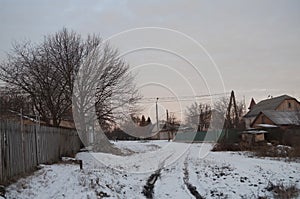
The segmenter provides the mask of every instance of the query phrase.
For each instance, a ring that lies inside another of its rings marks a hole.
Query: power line
[[[208,101],[211,97],[212,97],[228,95],[231,93],[229,92],[225,92],[223,93],[219,93],[209,94],[199,95],[173,96],[168,96],[158,97],[160,102],[168,103],[169,102],[176,102],[181,101],[179,102],[186,101],[194,101],[198,99],[203,99],[207,98]],[[154,103],[157,99],[157,97],[147,97],[149,98],[144,98],[140,99],[138,103],[141,104]],[[3,94],[28,94],[27,92],[18,90],[12,91],[13,90],[6,91],[8,90],[1,90],[0,88],[0,93]]]
[[[181,96],[175,96],[177,97],[173,96],[173,97],[171,96],[159,97],[159,99],[172,99],[177,98],[175,99],[180,98],[180,99],[185,98],[199,98],[208,97],[221,95],[230,94],[230,92],[225,92],[223,93],[208,94],[202,95],[197,95]],[[144,99],[146,100],[157,99],[157,97],[150,97],[148,98],[143,98],[144,101]]]
[[[169,102],[186,101],[193,101],[200,98],[204,98],[211,99],[209,98],[223,95],[230,94],[230,92],[225,92],[223,93],[208,94],[202,95],[197,95],[183,96],[179,96],[173,97],[171,96],[159,97],[159,102]],[[157,98],[153,97],[148,97],[150,98],[142,98],[139,103],[154,103]]]

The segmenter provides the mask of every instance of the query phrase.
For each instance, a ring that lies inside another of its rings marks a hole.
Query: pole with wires
[[[157,127],[158,139],[160,139],[159,128],[158,114],[158,99],[160,98],[156,98],[156,121]]]

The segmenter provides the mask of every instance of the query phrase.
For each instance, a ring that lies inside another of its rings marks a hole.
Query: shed
[[[268,133],[267,131],[263,130],[249,130],[247,131],[243,131],[241,134],[242,140],[248,143],[249,144],[251,144],[263,141],[265,140],[265,134]]]

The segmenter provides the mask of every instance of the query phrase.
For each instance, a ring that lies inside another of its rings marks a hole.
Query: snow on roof
[[[181,126],[177,129],[179,130],[183,130],[181,131],[186,130],[191,130],[192,129],[193,130],[195,128],[189,127],[181,127]]]
[[[249,131],[244,131],[241,133],[246,134],[263,134],[268,133],[268,131],[260,130],[253,130]]]
[[[279,126],[268,124],[258,124],[255,126],[266,128],[275,128]]]

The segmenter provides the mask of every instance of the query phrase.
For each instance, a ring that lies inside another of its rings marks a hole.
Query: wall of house
[[[258,142],[266,140],[265,139],[263,132],[262,134],[256,134],[255,137],[255,142]]]
[[[296,100],[292,99],[288,100],[286,100],[281,103],[277,108],[276,111],[300,111],[300,105]]]
[[[263,114],[260,114],[257,118],[255,122],[255,124],[254,122],[251,126],[252,128],[256,127],[257,124],[269,124],[274,125],[274,123],[267,117]]]
[[[264,141],[265,139],[265,138],[263,133],[259,134],[251,134],[243,133],[242,136],[242,140],[248,144],[252,144],[253,142],[257,142]]]

